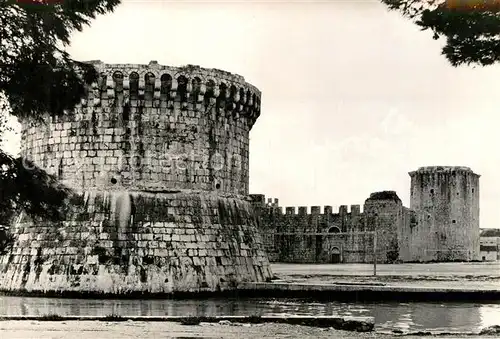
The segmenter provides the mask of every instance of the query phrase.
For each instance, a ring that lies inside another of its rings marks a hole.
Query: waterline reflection
[[[82,316],[104,316],[113,314],[125,316],[158,316],[169,315],[173,316],[262,315],[277,315],[281,314],[312,315],[365,316],[374,317],[377,331],[391,331],[397,329],[406,331],[477,331],[484,327],[500,324],[500,304],[448,303],[423,303],[419,302],[411,303],[353,303],[331,302],[312,302],[307,300],[291,299],[231,299],[177,300],[114,300],[20,297],[6,297],[0,297],[0,315],[21,315],[38,316],[50,314]]]

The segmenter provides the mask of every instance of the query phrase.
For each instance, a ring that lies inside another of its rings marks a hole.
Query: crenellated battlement
[[[335,214],[332,206],[327,205],[322,208],[319,206],[311,206],[309,207],[305,206],[301,206],[297,207],[295,206],[285,207],[285,214],[290,215],[327,215],[336,214],[343,215],[352,214],[356,215],[357,214],[361,214],[361,205],[351,205],[349,210],[348,205],[342,205],[337,208]]]
[[[106,64],[100,61],[90,61],[99,74],[98,80],[87,88],[88,96],[81,101],[80,107],[104,106],[108,104],[114,107],[121,107],[125,105],[132,107],[158,107],[172,109],[177,105],[182,109],[186,109],[208,113],[225,113],[231,115],[235,118],[242,117],[248,117],[250,128],[254,123],[260,114],[261,92],[254,86],[246,82],[242,76],[217,69],[206,69],[199,66],[190,65],[178,67],[160,65],[155,61],[151,61],[148,65],[130,64]]]
[[[361,209],[361,205],[350,205],[350,208],[346,205],[342,205],[335,209],[335,214],[332,205],[318,206],[293,206],[283,207],[279,206],[279,200],[276,198],[266,198],[265,195],[257,194],[252,194],[250,196],[254,204],[267,208],[271,212],[280,214],[289,215],[296,215],[300,216],[313,215],[330,215],[334,214],[345,215],[350,214],[357,215],[362,214]]]
[[[279,199],[275,198],[268,198],[267,201],[266,206],[269,207],[279,207]]]
[[[419,174],[431,175],[436,174],[450,174],[457,173],[470,174],[476,176],[480,176],[473,172],[470,167],[462,166],[426,166],[418,168],[418,170],[409,172],[409,175],[412,176]]]

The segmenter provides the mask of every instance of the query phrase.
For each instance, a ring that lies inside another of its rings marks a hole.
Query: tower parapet
[[[412,176],[418,173],[429,173],[429,174],[457,172],[469,173],[474,174],[474,173],[471,169],[471,168],[463,166],[426,166],[418,168],[418,170],[409,172],[409,175]]]
[[[178,103],[181,109],[192,109],[196,111],[202,111],[206,114],[217,113],[226,113],[234,118],[245,117],[250,126],[254,124],[260,113],[261,92],[254,86],[246,82],[242,76],[218,69],[208,69],[195,65],[189,65],[177,67],[159,65],[156,61],[151,61],[148,65],[130,64],[107,64],[100,61],[91,61],[99,75],[98,81],[88,87],[88,97],[81,101],[84,106],[104,104],[110,103],[101,100],[115,101],[120,107],[120,103],[128,103],[132,106],[159,107],[173,109]]]
[[[26,121],[22,121],[22,155],[32,160],[51,174],[58,175],[60,180],[69,187],[82,191],[93,189],[119,190],[130,189],[153,191],[178,190],[191,190],[212,191],[243,195],[248,195],[249,170],[249,133],[260,113],[260,91],[240,76],[219,70],[202,68],[198,66],[173,67],[160,65],[155,62],[145,65],[110,64],[92,62],[99,75],[98,81],[87,88],[87,94],[75,108],[62,117],[47,116],[45,125],[33,125]]]

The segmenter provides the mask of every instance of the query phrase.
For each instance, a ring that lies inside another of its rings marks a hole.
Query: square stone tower
[[[410,209],[414,210],[418,221],[409,228],[410,260],[426,262],[433,261],[466,261],[479,260],[479,179],[480,175],[476,174],[468,167],[435,166],[431,167],[422,167],[415,171],[409,173],[411,180],[411,192]]]

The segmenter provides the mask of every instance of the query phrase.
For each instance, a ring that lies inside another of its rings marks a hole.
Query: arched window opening
[[[195,77],[192,81],[192,90],[193,96],[192,94],[193,100],[193,102],[196,103],[198,102],[198,96],[200,95],[201,89],[201,80],[199,77]]]
[[[161,82],[160,95],[161,100],[168,100],[172,86],[172,77],[168,74],[163,74],[160,79]]]
[[[98,87],[100,92],[105,92],[107,89],[107,76],[105,73],[101,73],[98,79]]]
[[[122,84],[123,82],[123,73],[119,71],[115,71],[117,72],[114,72],[113,76],[113,80],[115,83],[116,84]]]
[[[138,99],[139,87],[139,75],[137,72],[133,72],[129,75],[130,87],[130,99],[132,100],[136,100]]]
[[[213,98],[214,96],[215,84],[213,80],[209,80],[206,85],[206,91],[204,97],[205,104],[208,108],[208,106],[210,103],[210,98]]]
[[[152,100],[154,92],[155,79],[155,75],[152,73],[147,73],[145,76],[145,99],[148,100]]]
[[[230,88],[230,98],[234,100],[235,96],[236,98],[237,89],[233,84]]]
[[[230,99],[228,103],[228,109],[232,109],[232,104],[236,101],[237,89],[234,85],[231,85],[230,88],[229,97]]]
[[[246,99],[245,96],[245,92],[243,88],[240,88],[239,92],[240,94],[240,98],[239,103],[243,105],[244,104]]]
[[[120,103],[123,98],[123,73],[118,71],[114,72],[112,77],[114,84],[114,88],[116,96],[116,101],[117,99]]]
[[[253,95],[252,93],[252,107],[254,107],[254,109],[257,105],[256,96],[255,92]]]
[[[328,233],[339,233],[341,232],[339,228],[337,226],[333,226],[329,228]]]
[[[219,86],[220,93],[219,94],[216,104],[217,108],[222,108],[224,107],[226,102],[227,88],[226,84],[222,83]]]
[[[177,94],[181,102],[185,102],[187,98],[187,85],[188,81],[186,77],[181,75],[177,78],[178,86],[177,90]]]

